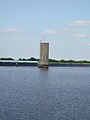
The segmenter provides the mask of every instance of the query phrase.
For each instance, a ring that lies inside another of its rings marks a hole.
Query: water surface
[[[90,68],[88,67],[49,67],[49,69],[39,69],[36,67],[0,67],[0,120],[90,120]]]

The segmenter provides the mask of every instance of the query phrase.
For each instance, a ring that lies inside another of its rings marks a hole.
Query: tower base
[[[39,62],[38,67],[39,68],[48,68],[48,64],[40,64]]]

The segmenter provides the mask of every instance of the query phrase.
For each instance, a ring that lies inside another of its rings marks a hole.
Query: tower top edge
[[[45,43],[43,42],[39,44],[42,45],[48,45],[49,47],[49,43]]]
[[[49,42],[40,42],[40,44],[49,44]]]

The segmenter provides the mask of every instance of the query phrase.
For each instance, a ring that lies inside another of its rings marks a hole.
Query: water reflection
[[[41,72],[42,71],[48,71],[50,69],[48,68],[39,68]]]

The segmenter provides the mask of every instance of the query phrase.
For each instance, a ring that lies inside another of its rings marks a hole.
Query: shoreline
[[[53,62],[55,63],[50,63],[49,62],[48,67],[90,67],[90,63],[57,63]],[[19,62],[21,61],[17,62],[16,61],[14,62],[0,62],[0,66],[14,66],[18,67],[21,66],[25,66],[38,67],[38,61],[37,63],[35,62]]]

